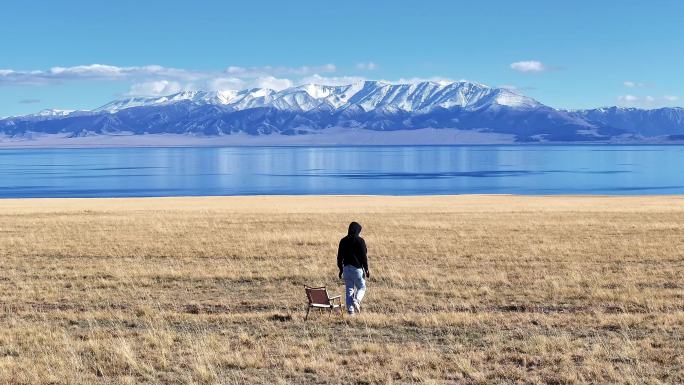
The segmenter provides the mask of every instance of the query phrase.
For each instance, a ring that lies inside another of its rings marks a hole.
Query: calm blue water
[[[0,197],[91,197],[273,194],[456,194],[479,193],[532,194],[684,194],[684,146],[389,146],[385,147],[365,147],[157,148],[73,149],[40,149],[0,150]]]

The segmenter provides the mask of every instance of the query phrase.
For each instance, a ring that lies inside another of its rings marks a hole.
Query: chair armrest
[[[329,300],[338,299],[342,298],[341,297],[341,295],[339,295],[335,296],[329,297]]]

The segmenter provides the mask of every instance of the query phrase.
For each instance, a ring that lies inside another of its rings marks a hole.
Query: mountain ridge
[[[113,101],[92,111],[117,112],[126,108],[164,104],[186,100],[201,104],[216,104],[241,109],[271,107],[284,110],[293,109],[303,111],[309,111],[315,108],[327,107],[334,109],[343,109],[356,104],[367,111],[381,107],[388,106],[405,111],[418,111],[437,106],[446,107],[457,105],[465,107],[496,94],[499,104],[519,107],[542,105],[535,100],[502,88],[492,88],[481,84],[463,81],[449,83],[427,82],[396,84],[379,81],[363,81],[347,85],[335,86],[315,84],[305,84],[278,91],[266,88],[253,88],[236,91],[230,90],[207,91],[203,90],[179,92],[171,95],[155,97],[134,97]]]
[[[210,91],[186,91],[160,97],[132,97],[113,101],[90,111],[45,110],[37,114],[0,119],[0,135],[13,140],[51,135],[74,137],[105,135],[178,135],[223,136],[241,133],[253,136],[269,135],[292,136],[322,134],[331,128],[379,131],[434,129],[469,131],[480,134],[509,135],[514,142],[527,143],[568,142],[627,142],[679,140],[684,133],[684,108],[666,108],[654,110],[629,109],[614,107],[580,110],[565,110],[549,107],[533,99],[505,88],[497,88],[471,82],[425,82],[396,84],[378,81],[364,81],[345,85],[305,84],[278,91],[266,88]]]

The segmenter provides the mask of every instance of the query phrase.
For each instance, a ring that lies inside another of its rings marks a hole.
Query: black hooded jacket
[[[362,228],[360,224],[356,222],[352,222],[349,226],[348,235],[341,239],[339,245],[337,259],[337,265],[341,273],[344,266],[349,265],[359,268],[363,268],[366,272],[368,270],[367,255],[366,256],[367,250],[364,239],[359,236]]]

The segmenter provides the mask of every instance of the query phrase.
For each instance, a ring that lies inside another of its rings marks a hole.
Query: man
[[[370,278],[367,260],[367,249],[364,239],[359,236],[362,228],[360,224],[356,222],[352,222],[349,227],[347,236],[343,237],[340,241],[338,249],[337,262],[339,270],[339,278],[344,277],[345,285],[346,305],[348,313],[352,315],[361,311],[361,302],[364,296],[366,289],[364,277]]]

